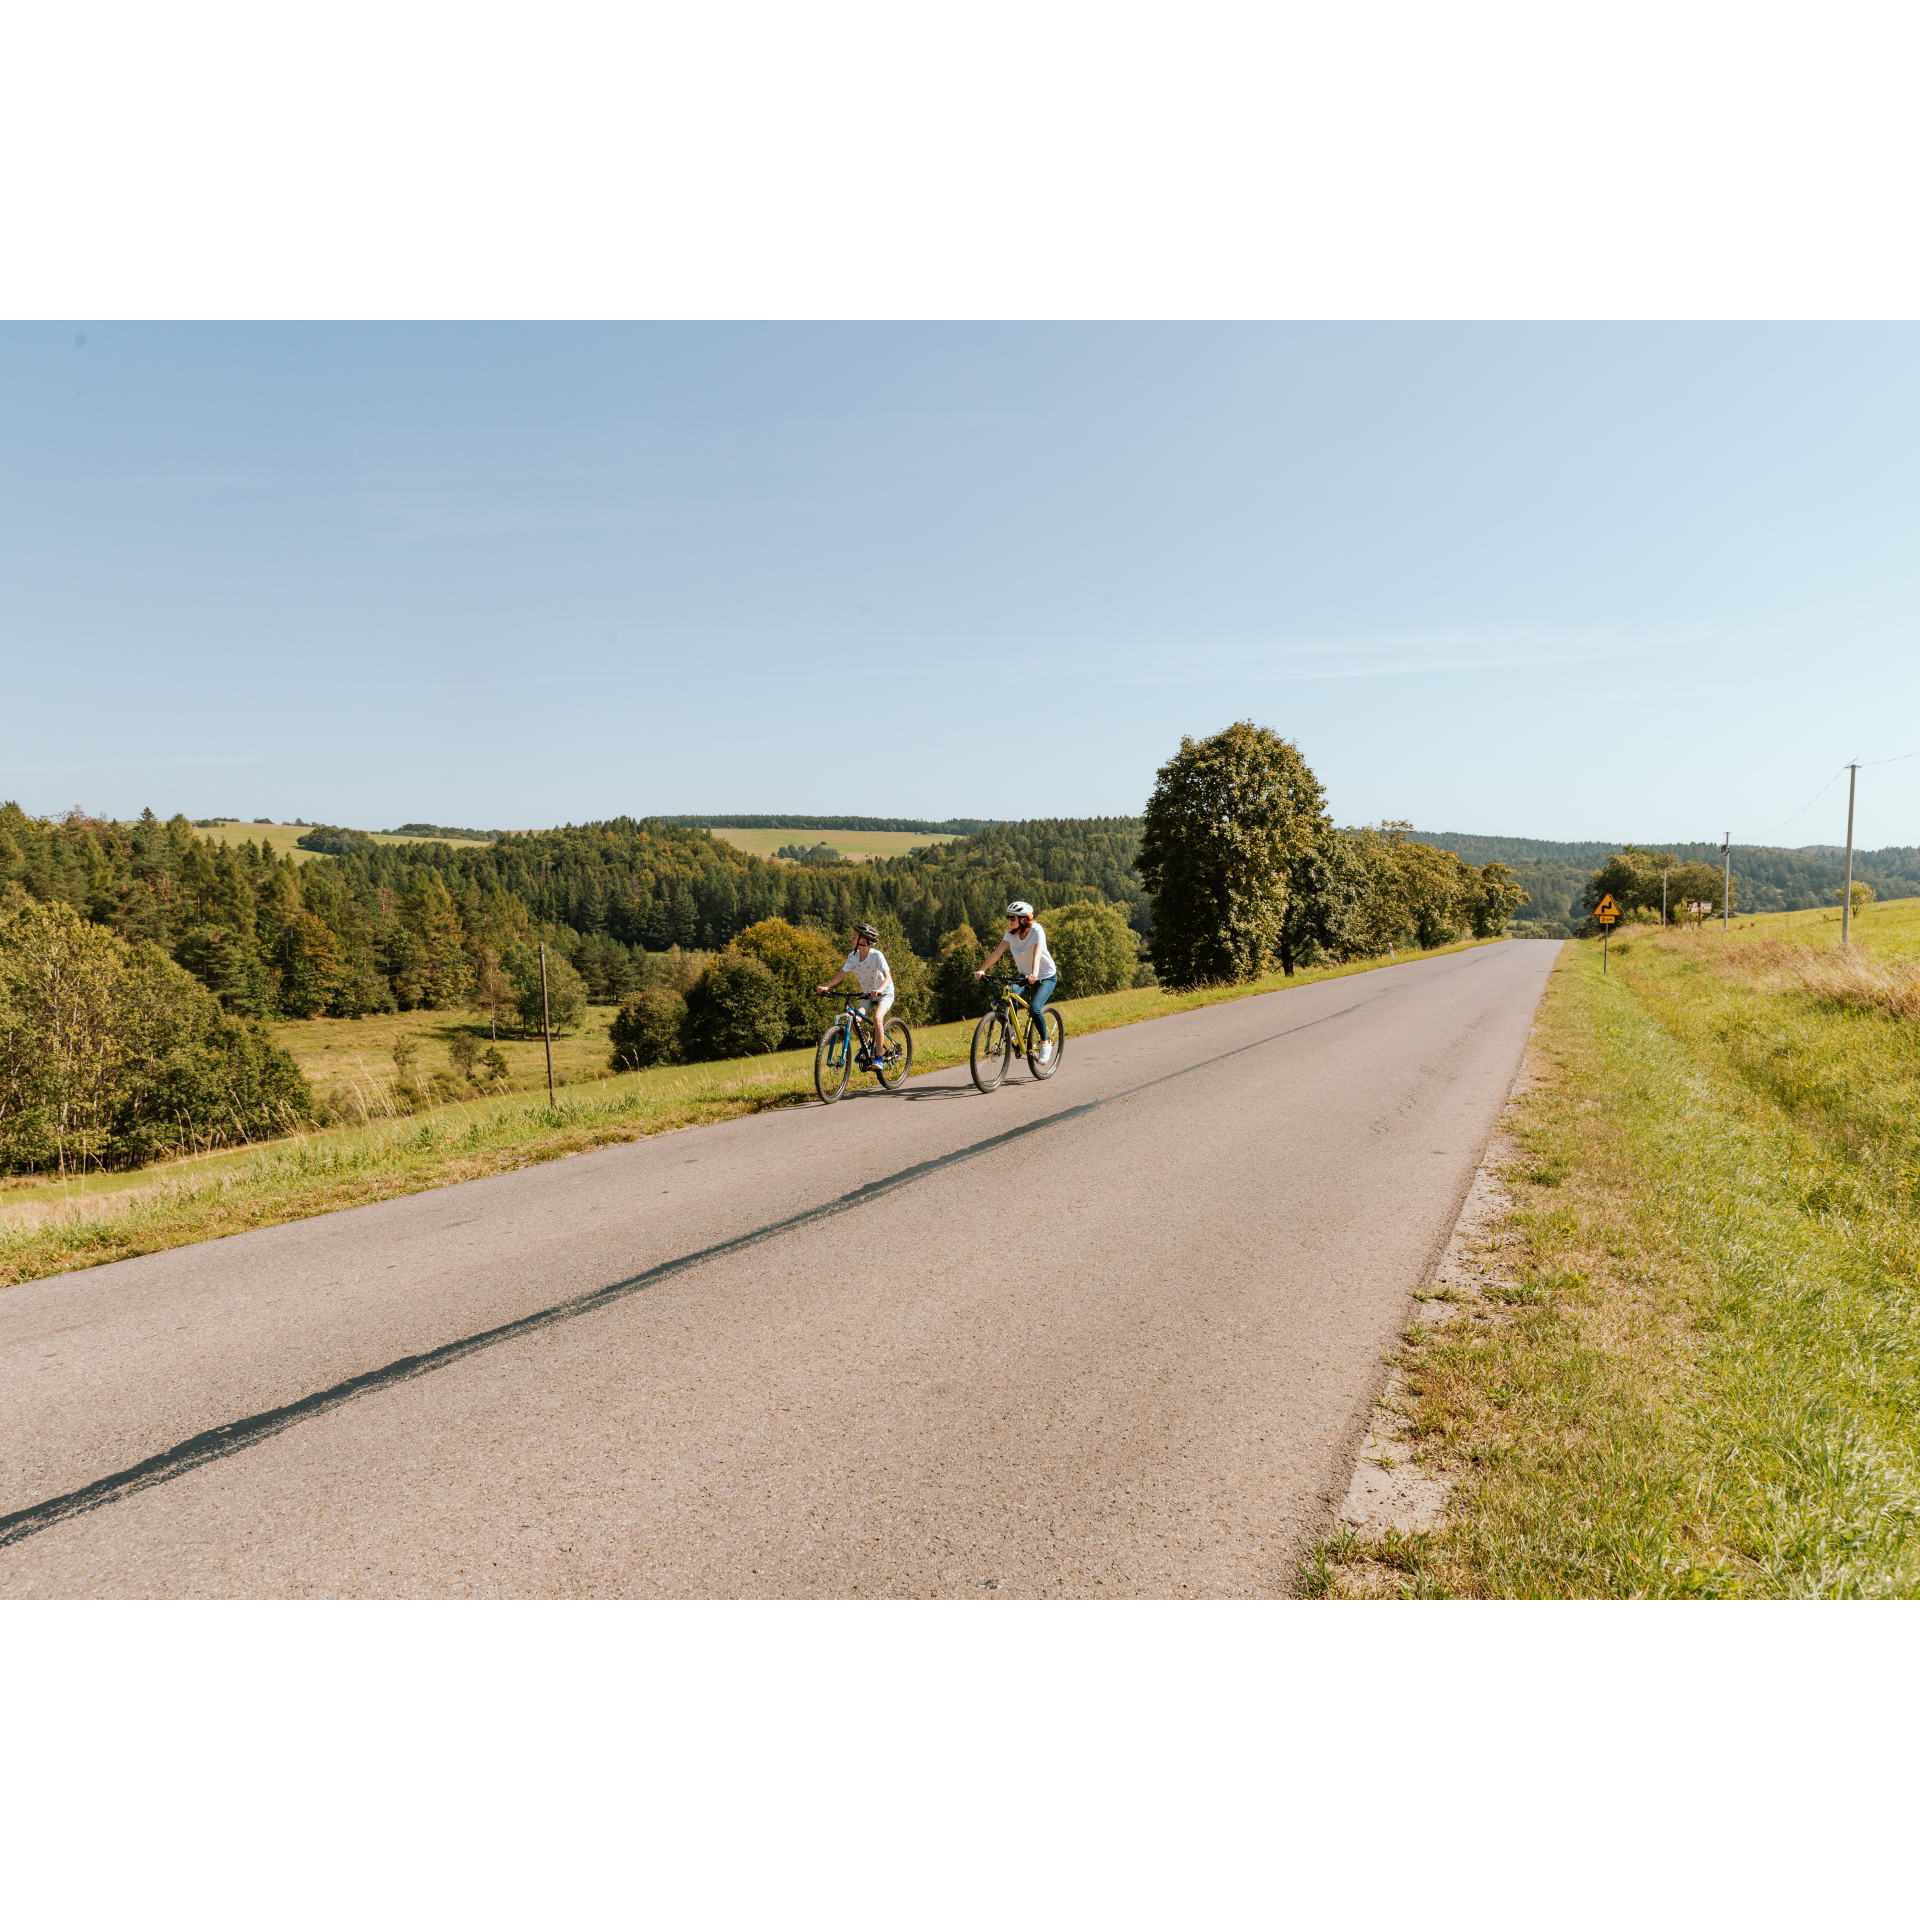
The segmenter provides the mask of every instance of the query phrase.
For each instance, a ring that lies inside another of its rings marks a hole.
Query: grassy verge
[[[57,1186],[15,1191],[13,1204],[0,1210],[0,1286],[449,1184],[675,1128],[707,1124],[812,1098],[812,1050],[695,1067],[659,1068],[568,1088],[557,1107],[548,1109],[544,1089],[451,1105],[427,1115],[360,1127],[345,1127],[139,1174],[89,1181],[85,1192],[67,1198]],[[1374,961],[1180,996],[1149,988],[1062,1003],[1069,1038],[1231,1000],[1434,955],[1411,952],[1394,961]],[[917,1031],[915,1075],[965,1063],[973,1029],[971,1021]]]
[[[1866,922],[1874,969],[1819,957],[1838,937],[1830,915],[1772,916],[1728,934],[1636,935],[1616,946],[1606,975],[1597,946],[1570,947],[1548,991],[1530,1060],[1537,1083],[1516,1106],[1515,1210],[1492,1247],[1498,1278],[1440,1325],[1414,1329],[1401,1361],[1418,1458],[1455,1482],[1448,1520],[1428,1534],[1331,1540],[1301,1575],[1303,1592],[1510,1596],[1876,1596],[1920,1593],[1920,1137],[1914,1126],[1920,1022],[1898,1013],[1899,995],[1862,993],[1860,981],[1915,972],[1920,908],[1881,907]]]

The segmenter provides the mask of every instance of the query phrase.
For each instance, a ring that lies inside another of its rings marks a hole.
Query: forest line
[[[1154,982],[1153,906],[1136,866],[1142,822],[1123,817],[1005,823],[891,859],[810,867],[761,859],[697,829],[630,818],[466,841],[383,843],[344,828],[314,827],[301,840],[310,860],[200,834],[184,815],[119,823],[82,814],[37,819],[10,802],[0,809],[0,1171],[122,1165],[269,1136],[325,1120],[297,1067],[271,1037],[272,1019],[346,1019],[407,1008],[480,1008],[491,1022],[539,1023],[540,949],[547,950],[546,1007],[564,1028],[591,1002],[623,1005],[612,1065],[734,1056],[807,1042],[826,1013],[809,988],[836,968],[858,920],[880,926],[909,1021],[966,1018],[985,1003],[973,973],[1015,894],[1036,902],[1062,963],[1062,999]],[[1481,869],[1415,840],[1403,822],[1349,831],[1318,819],[1313,858],[1296,873],[1297,924],[1275,953],[1287,970],[1498,930],[1522,895],[1495,862]]]

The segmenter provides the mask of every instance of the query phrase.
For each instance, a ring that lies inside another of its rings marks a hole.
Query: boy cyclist
[[[974,976],[981,979],[995,963],[1002,951],[1009,952],[1016,970],[1031,990],[1023,996],[1042,1038],[1038,1059],[1043,1066],[1051,1061],[1052,1044],[1042,1019],[1043,1011],[1057,985],[1057,968],[1047,948],[1044,931],[1034,919],[1032,904],[1019,899],[1007,905],[1008,931]]]
[[[840,970],[815,992],[825,994],[851,974],[866,996],[865,1010],[873,1028],[873,1042],[859,1063],[878,1072],[885,1050],[885,1018],[895,999],[895,986],[885,954],[877,947],[878,930],[864,922],[855,929],[855,946]]]

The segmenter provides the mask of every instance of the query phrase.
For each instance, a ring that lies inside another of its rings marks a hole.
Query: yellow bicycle
[[[1010,1059],[1023,1054],[1035,1079],[1048,1080],[1059,1067],[1064,1047],[1064,1023],[1057,1007],[1048,1005],[1037,1022],[1012,981],[1001,984],[996,1002],[980,1020],[973,1035],[970,1060],[973,1081],[982,1093],[990,1093],[1002,1085]],[[1041,1045],[1050,1040],[1052,1050],[1043,1064],[1040,1055]]]

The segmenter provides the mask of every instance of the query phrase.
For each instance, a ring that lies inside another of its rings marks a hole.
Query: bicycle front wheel
[[[883,1090],[896,1092],[908,1077],[913,1059],[914,1043],[912,1032],[905,1022],[891,1017],[886,1023],[884,1048],[878,1070],[878,1078]]]
[[[821,1037],[817,1045],[814,1071],[817,1092],[823,1103],[831,1104],[839,1099],[847,1086],[851,1071],[852,1047],[851,1037],[845,1025],[837,1021]]]
[[[1041,1020],[1035,1023],[1034,1043],[1027,1056],[1029,1069],[1035,1078],[1043,1080],[1051,1077],[1058,1067],[1064,1043],[1064,1023],[1058,1010],[1050,1006],[1043,1010]],[[1050,1043],[1051,1050],[1044,1065],[1039,1056],[1041,1043]]]
[[[973,1036],[970,1060],[972,1078],[981,1092],[989,1093],[998,1088],[1005,1076],[1011,1045],[1008,1025],[1003,1015],[996,1009],[982,1017]]]

